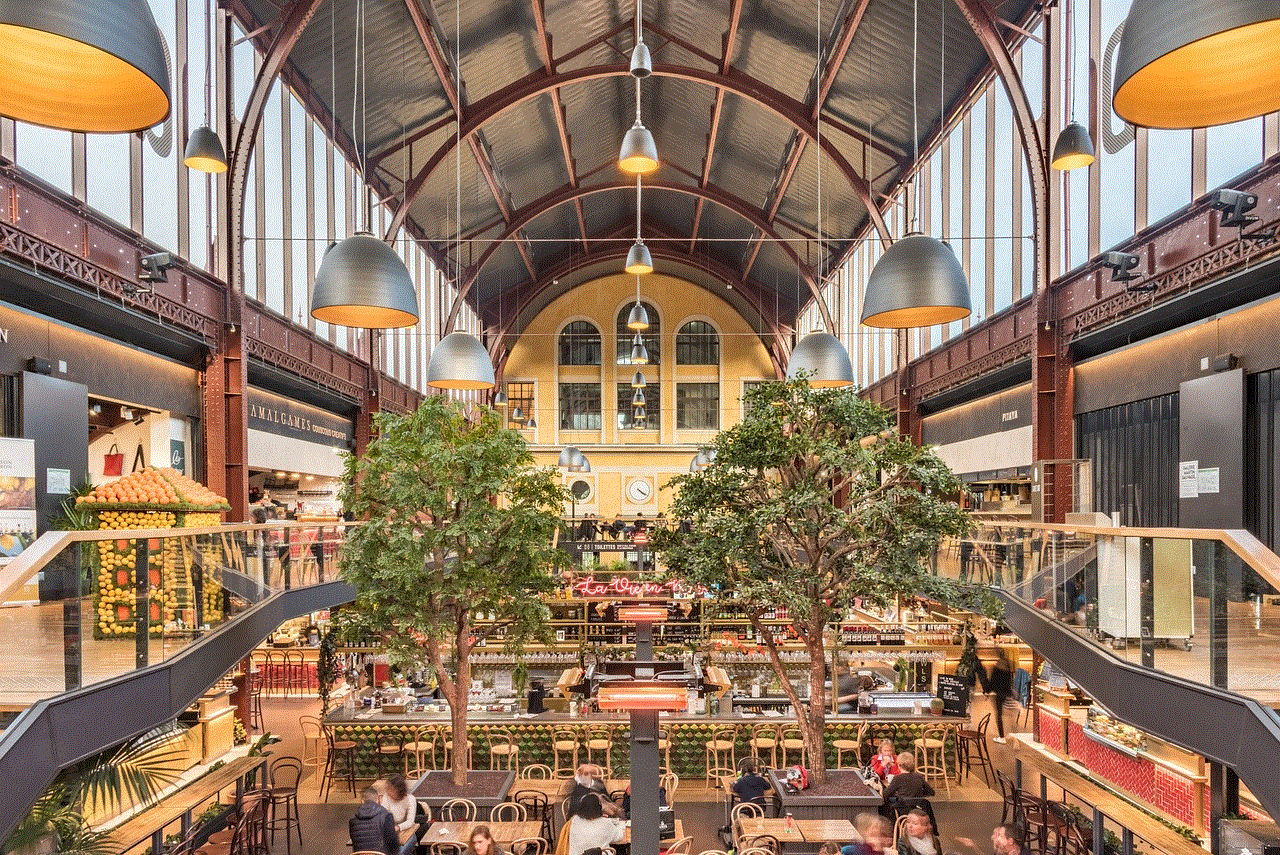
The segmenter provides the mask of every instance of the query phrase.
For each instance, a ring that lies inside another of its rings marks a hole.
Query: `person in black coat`
[[[983,689],[992,695],[994,713],[998,734],[994,741],[1001,744],[1005,743],[1005,733],[1003,717],[1003,707],[1013,696],[1013,673],[1004,651],[997,649],[996,658],[988,675],[979,667],[978,672],[979,676],[985,676]]]
[[[742,776],[733,783],[731,789],[739,802],[749,802],[766,808],[766,795],[771,789],[769,782],[759,774],[757,762],[751,757],[742,762]]]
[[[349,831],[353,852],[382,852],[388,855],[398,855],[401,846],[393,815],[379,803],[380,794],[374,787],[368,787],[362,791],[362,802],[349,822]]]

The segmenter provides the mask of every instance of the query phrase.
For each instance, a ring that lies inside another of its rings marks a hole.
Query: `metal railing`
[[[355,590],[336,578],[336,551],[346,524],[280,523],[260,525],[230,525],[205,528],[63,532],[44,535],[0,572],[0,602],[30,596],[39,601],[9,610],[11,667],[4,670],[26,677],[28,697],[10,690],[10,707],[24,707],[0,738],[0,776],[9,783],[0,807],[0,840],[4,839],[58,773],[71,765],[174,718],[226,674],[284,621],[351,601]],[[60,620],[61,645],[49,628]],[[39,682],[41,675],[56,674],[48,686]]]

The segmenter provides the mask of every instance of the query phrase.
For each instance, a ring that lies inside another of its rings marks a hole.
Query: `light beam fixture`
[[[1065,171],[1088,166],[1095,161],[1095,151],[1090,137],[1086,128],[1075,119],[1075,108],[1074,69],[1075,63],[1074,50],[1073,9],[1075,0],[1066,0],[1067,5],[1066,26],[1067,33],[1068,73],[1067,85],[1069,96],[1071,119],[1059,134],[1054,146],[1050,163],[1052,168]]]
[[[1182,0],[1134,0],[1127,15],[1117,55],[1113,87],[1113,109],[1124,121],[1150,128],[1182,129],[1227,124],[1280,110],[1280,4],[1269,0],[1214,0],[1205,3]]]
[[[170,78],[163,37],[145,0],[63,0],[59,2],[30,2],[26,0],[0,1],[0,51],[5,59],[0,65],[0,114],[26,122],[71,131],[114,133],[144,130],[164,120],[170,113]]]

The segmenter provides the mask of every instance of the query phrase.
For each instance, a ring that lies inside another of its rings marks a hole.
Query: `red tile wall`
[[[1061,734],[1061,719],[1039,708],[1038,712],[1041,741],[1047,747],[1059,753],[1065,753],[1066,747],[1062,745]]]
[[[1189,826],[1195,824],[1194,784],[1188,779],[1157,765],[1154,769],[1154,795],[1153,806],[1169,815],[1178,822]]]

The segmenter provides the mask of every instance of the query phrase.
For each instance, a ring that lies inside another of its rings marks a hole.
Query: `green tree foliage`
[[[411,415],[378,414],[377,435],[362,458],[348,458],[342,500],[362,523],[349,530],[341,555],[341,574],[358,589],[355,607],[346,611],[349,632],[379,637],[400,664],[429,663],[451,708],[454,744],[465,745],[467,700],[471,679],[470,657],[474,647],[501,627],[511,646],[544,630],[548,613],[538,594],[549,590],[561,554],[553,547],[554,533],[563,510],[564,493],[549,470],[536,468],[524,440],[493,411],[480,409],[469,415],[462,406],[441,396],[431,396]],[[466,783],[466,751],[454,754],[454,781]]]
[[[967,516],[947,497],[958,490],[958,480],[934,453],[893,433],[890,413],[847,390],[814,388],[799,380],[764,384],[747,393],[743,421],[716,437],[714,462],[702,472],[676,477],[672,518],[690,521],[693,533],[663,532],[657,541],[669,573],[717,592],[720,605],[746,614],[766,650],[782,686],[795,707],[818,782],[825,779],[822,742],[826,708],[830,702],[823,684],[829,642],[823,631],[856,596],[874,603],[922,593],[949,599],[949,583],[929,573],[929,557],[942,537],[959,535],[967,529]],[[765,622],[765,612],[782,606],[809,656],[810,702],[802,703],[786,675],[779,653],[779,627]]]

